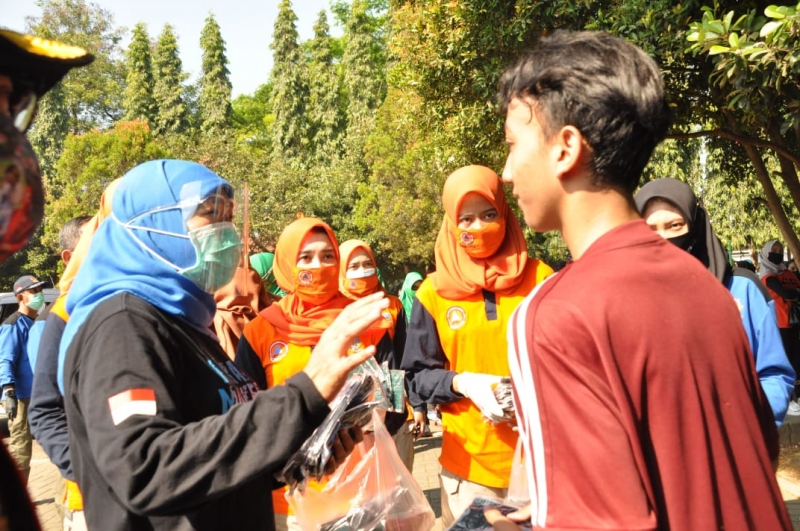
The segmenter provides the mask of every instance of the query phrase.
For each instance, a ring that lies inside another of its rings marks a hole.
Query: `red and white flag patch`
[[[115,426],[120,424],[132,415],[136,415],[155,416],[157,411],[155,393],[153,389],[132,389],[122,392],[109,398],[108,402],[113,422]]]

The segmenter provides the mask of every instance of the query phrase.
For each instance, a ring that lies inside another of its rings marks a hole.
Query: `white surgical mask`
[[[376,268],[371,268],[369,269],[364,269],[350,270],[348,269],[346,273],[346,278],[351,279],[355,279],[366,278],[376,275]]]

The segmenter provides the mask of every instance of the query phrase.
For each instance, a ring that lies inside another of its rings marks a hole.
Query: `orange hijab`
[[[81,227],[82,231],[78,242],[59,282],[60,295],[63,296],[68,293],[77,274],[89,250],[90,244],[98,228],[104,219],[111,214],[114,192],[120,179],[116,179],[107,186],[100,198],[100,206],[98,212],[88,221]]]
[[[340,258],[337,240],[331,228],[323,221],[310,217],[303,217],[293,222],[284,229],[277,242],[273,267],[276,282],[287,294],[284,298],[268,307],[259,314],[272,324],[276,329],[287,337],[289,343],[301,346],[312,346],[317,344],[322,333],[351,301],[339,293],[330,300],[320,305],[313,306],[301,300],[295,293],[296,284],[293,273],[305,237],[315,228],[320,227],[324,229],[332,243],[338,260]]]
[[[340,255],[339,284],[340,292],[350,299],[355,300],[378,291],[385,291],[379,281],[374,289],[367,293],[364,293],[359,295],[351,292],[348,288],[348,283],[349,279],[346,278],[349,262],[354,252],[359,249],[364,250],[375,265],[377,272],[377,264],[373,253],[370,247],[366,242],[357,239],[353,239],[342,243],[339,249]]]
[[[520,226],[507,204],[501,181],[495,172],[484,166],[472,165],[456,170],[446,180],[443,190],[444,219],[435,244],[436,272],[428,275],[437,293],[448,299],[460,299],[485,289],[489,291],[503,293],[514,289],[522,281],[527,259],[527,245]],[[505,219],[506,229],[505,237],[500,247],[493,255],[486,258],[472,258],[456,240],[455,232],[460,206],[468,193],[478,193],[487,199],[497,209],[499,219]]]

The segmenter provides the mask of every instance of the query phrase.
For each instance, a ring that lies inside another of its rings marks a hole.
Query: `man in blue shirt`
[[[0,387],[2,387],[9,424],[10,439],[8,445],[10,454],[15,458],[26,481],[29,474],[32,448],[32,439],[27,417],[27,413],[30,400],[33,377],[33,373],[27,351],[28,334],[33,322],[44,303],[42,288],[45,282],[39,281],[32,275],[21,276],[14,284],[13,291],[19,302],[19,309],[0,325]]]

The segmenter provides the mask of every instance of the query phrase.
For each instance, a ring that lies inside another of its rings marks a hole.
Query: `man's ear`
[[[70,260],[72,255],[72,251],[70,250],[66,250],[62,250],[60,257],[66,266],[68,264]]]
[[[564,127],[552,138],[553,148],[557,150],[556,157],[556,168],[558,172],[559,178],[567,177],[583,167],[591,153],[580,131],[574,126],[568,125]]]

